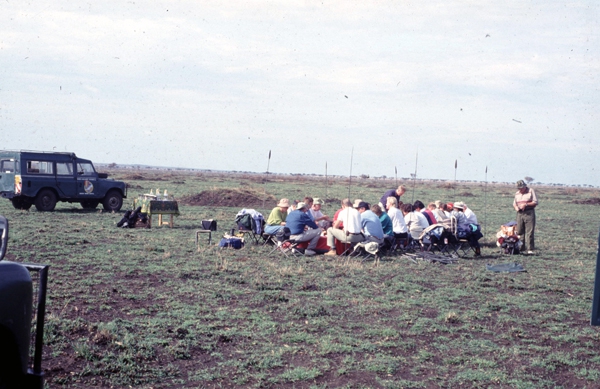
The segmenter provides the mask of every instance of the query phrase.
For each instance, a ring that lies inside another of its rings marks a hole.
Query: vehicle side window
[[[7,173],[14,173],[15,171],[15,161],[13,160],[4,160],[0,161],[0,172]]]
[[[95,171],[92,164],[90,163],[78,163],[78,175],[85,176],[89,176],[94,175]]]
[[[73,163],[64,163],[58,162],[57,161],[56,166],[57,175],[64,175],[73,176]]]
[[[44,161],[27,161],[27,173],[30,174],[54,174],[53,164],[52,162]]]

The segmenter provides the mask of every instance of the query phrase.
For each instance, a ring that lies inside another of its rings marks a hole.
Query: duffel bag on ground
[[[228,248],[230,247],[236,249],[240,249],[244,246],[244,242],[243,238],[234,237],[228,236],[226,236],[221,239],[219,243],[219,247],[224,248]]]

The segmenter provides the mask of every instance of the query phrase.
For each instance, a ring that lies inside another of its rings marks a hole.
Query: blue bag
[[[230,247],[236,249],[240,249],[244,246],[244,242],[242,238],[232,237],[225,237],[221,239],[219,243],[219,247],[223,248],[227,248]]]

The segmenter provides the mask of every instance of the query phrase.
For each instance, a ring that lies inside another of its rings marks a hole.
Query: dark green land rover
[[[18,209],[28,209],[35,204],[37,211],[54,211],[57,201],[70,202],[80,202],[83,208],[90,209],[96,208],[101,202],[106,211],[119,211],[126,196],[126,183],[107,178],[108,174],[96,172],[91,161],[79,158],[73,153],[26,151],[0,151],[0,196],[11,200],[14,207]]]

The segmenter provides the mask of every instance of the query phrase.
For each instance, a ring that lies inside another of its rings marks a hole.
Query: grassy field
[[[44,361],[48,388],[231,388],[597,388],[600,377],[599,329],[589,326],[598,231],[598,206],[572,203],[576,200],[600,197],[597,189],[536,188],[539,199],[536,256],[503,256],[493,243],[500,225],[513,219],[513,187],[487,186],[487,198],[482,184],[464,184],[452,189],[437,183],[418,183],[413,197],[424,202],[462,200],[475,211],[485,231],[482,259],[465,258],[451,265],[411,261],[399,256],[386,257],[379,263],[322,257],[284,257],[259,246],[247,245],[241,250],[221,250],[202,239],[199,250],[194,243],[201,219],[216,218],[220,235],[233,226],[234,215],[247,204],[230,207],[181,206],[174,228],[124,229],[115,228],[122,215],[82,210],[80,205],[61,203],[53,213],[14,210],[8,201],[0,201],[0,211],[11,223],[8,260],[51,264],[45,340]],[[348,188],[344,181],[328,183],[312,177],[269,177],[266,181],[256,176],[144,171],[111,171],[111,175],[132,185],[124,209],[130,209],[133,197],[159,187],[180,198],[211,189],[261,190],[276,198],[300,199],[305,195],[333,199],[347,198]],[[350,196],[375,203],[384,190],[394,187],[394,181],[354,180]],[[526,273],[499,274],[486,271],[486,263],[522,262]],[[323,209],[331,216],[338,207],[338,201],[331,201]],[[256,208],[266,216],[275,203]],[[412,189],[403,198],[411,201]]]

